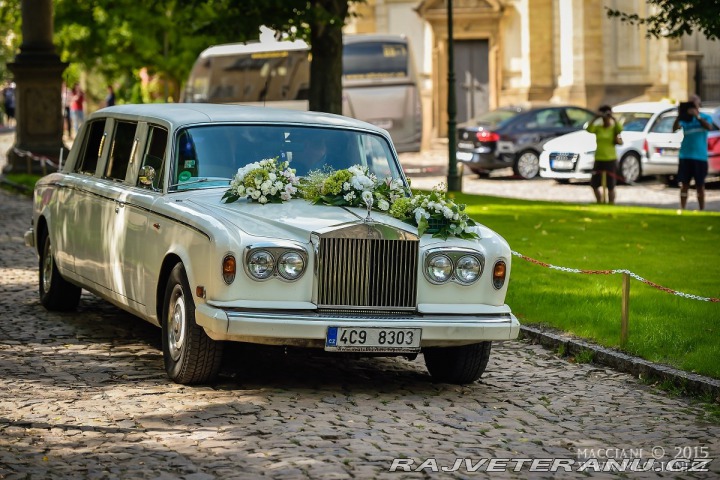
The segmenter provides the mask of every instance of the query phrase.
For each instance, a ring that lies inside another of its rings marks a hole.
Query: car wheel
[[[481,343],[455,347],[436,347],[423,349],[426,366],[434,381],[445,383],[460,384],[469,384],[479,379],[484,372],[488,363],[491,350],[491,341]]]
[[[524,179],[532,179],[538,176],[539,172],[539,157],[537,153],[531,150],[526,150],[518,155],[515,161],[513,168],[514,173]]]
[[[53,246],[51,242],[49,234],[46,233],[41,236],[41,243],[42,247],[39,258],[39,294],[42,305],[47,309],[53,311],[70,311],[76,309],[80,299],[81,292],[81,288],[65,280],[60,274],[54,261]]]
[[[624,180],[622,181],[626,184],[630,184],[636,182],[642,175],[640,159],[636,154],[629,154],[622,158],[620,165],[620,174]]]
[[[181,384],[191,384],[206,383],[214,379],[219,370],[222,356],[223,343],[211,339],[195,321],[195,306],[183,264],[178,263],[173,269],[169,277],[165,292],[162,328],[162,342],[164,361],[167,374],[174,381]]]

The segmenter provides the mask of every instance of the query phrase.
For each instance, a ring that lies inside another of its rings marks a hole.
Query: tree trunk
[[[312,59],[310,73],[309,109],[313,111],[342,114],[342,26],[348,12],[348,0],[316,0],[316,6],[321,13],[324,9],[325,16],[318,14],[311,26],[310,38]]]

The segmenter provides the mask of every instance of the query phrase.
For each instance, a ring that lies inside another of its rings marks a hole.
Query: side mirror
[[[139,182],[144,186],[148,186],[152,187],[156,174],[155,170],[152,166],[146,165],[141,168],[139,174]]]

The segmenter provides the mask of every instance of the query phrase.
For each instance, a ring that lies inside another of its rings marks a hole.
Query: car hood
[[[367,215],[366,209],[318,205],[302,199],[296,199],[280,204],[261,204],[244,199],[231,203],[224,203],[221,199],[221,194],[196,196],[188,200],[188,203],[194,204],[206,214],[231,223],[241,230],[252,235],[294,240],[309,241],[311,233],[327,228],[363,220]],[[374,221],[394,226],[406,231],[417,234],[417,228],[380,212],[373,211],[371,215]]]
[[[544,144],[543,149],[547,151],[560,152],[572,152],[582,153],[596,150],[596,136],[584,130],[579,130],[550,140]]]

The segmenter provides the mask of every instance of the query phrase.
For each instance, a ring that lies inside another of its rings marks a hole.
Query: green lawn
[[[455,195],[456,201],[467,204],[468,213],[475,219],[501,234],[515,251],[553,265],[592,270],[626,269],[663,286],[704,297],[720,298],[720,213],[685,212],[679,216],[676,211],[649,208],[538,202],[469,195]],[[618,348],[620,343],[621,296],[622,275],[584,275],[551,270],[514,257],[507,301],[522,323],[548,325],[607,346]],[[666,363],[685,370],[720,378],[720,304],[687,299],[666,293],[632,279],[630,297],[629,339],[624,351],[655,362]]]

